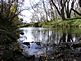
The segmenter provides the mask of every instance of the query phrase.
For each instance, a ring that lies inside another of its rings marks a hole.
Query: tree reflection
[[[66,42],[66,33],[63,33],[62,37],[60,38],[60,42]]]
[[[40,40],[40,35],[41,37],[40,30],[38,29],[32,29],[32,32],[31,30],[33,38],[35,42],[39,42]]]
[[[60,38],[60,42],[73,42],[73,38],[71,33],[63,33],[62,37]]]
[[[42,58],[41,56],[39,60],[45,61],[47,58],[47,61],[79,61],[79,60],[74,58],[74,57],[78,57],[80,56],[75,54],[78,54],[75,52],[78,52],[78,49],[76,50],[73,49],[73,46],[75,47],[75,45],[73,45],[74,44],[69,42],[74,42],[78,40],[81,40],[81,33],[77,34],[79,33],[73,33],[73,30],[70,29],[66,30],[61,29],[63,30],[61,31],[59,31],[56,29],[53,30],[45,28],[46,29],[42,28],[44,29],[40,28],[34,28],[32,29],[27,31],[24,31],[28,33],[28,31],[30,31],[30,34],[32,34],[33,40],[39,45],[41,44],[38,42],[42,42],[43,46],[42,49],[44,47],[45,48],[44,52],[46,52],[42,55],[44,56]],[[29,37],[27,34],[27,39]],[[64,43],[59,43],[61,42],[66,42]],[[52,59],[53,59],[54,57],[54,60],[49,60]],[[70,43],[65,43],[68,42]]]
[[[67,43],[68,42],[72,42],[70,41],[74,42],[73,41],[72,37],[73,39],[72,34],[68,33]]]

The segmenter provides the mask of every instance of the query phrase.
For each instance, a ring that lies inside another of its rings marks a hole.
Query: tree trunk
[[[64,10],[65,4],[66,3],[62,2],[62,0],[60,2],[62,8],[61,11],[61,16],[64,21],[65,19],[65,14]]]
[[[78,2],[80,7],[81,7],[81,0],[78,1],[80,2]]]
[[[63,20],[65,20],[65,16],[64,9],[63,7],[61,10],[61,16]]]
[[[51,10],[51,18],[53,21],[54,18],[54,14],[53,9],[52,5],[53,6],[51,1],[49,1],[50,6]]]
[[[46,21],[48,21],[48,17],[47,10],[46,9],[44,0],[42,0],[43,5],[46,16]]]
[[[69,1],[67,1],[66,13],[67,18],[70,18],[70,13],[71,15],[69,8]]]

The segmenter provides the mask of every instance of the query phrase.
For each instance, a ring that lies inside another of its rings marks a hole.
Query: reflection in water
[[[71,42],[72,41],[73,43],[72,34],[68,33],[68,37],[67,42]]]
[[[66,42],[66,33],[63,33],[63,35],[60,39],[60,42]]]
[[[19,35],[21,36],[19,40],[19,41],[23,41],[21,43],[27,44],[24,42],[29,42],[33,43],[40,42],[43,44],[42,47],[46,55],[50,56],[52,59],[54,55],[54,57],[53,61],[76,61],[80,61],[80,57],[79,59],[77,53],[78,49],[75,50],[70,46],[73,44],[68,44],[65,42],[69,42],[73,43],[71,42],[76,43],[74,42],[78,43],[79,41],[80,39],[81,41],[81,36],[80,38],[81,34],[80,33],[76,33],[76,31],[74,34],[72,30],[72,33],[70,28],[70,32],[68,32],[69,30],[64,32],[62,29],[61,31],[56,29],[42,28],[34,28],[30,27],[32,28],[21,28],[22,31],[23,29],[24,35]],[[47,61],[52,61],[51,59]],[[63,42],[62,43],[62,44],[59,43]],[[35,51],[39,51],[39,50],[37,50]],[[26,47],[25,49],[27,49]],[[78,51],[80,52],[81,52],[81,51]],[[63,43],[64,42],[66,43]],[[80,47],[79,49],[80,50]],[[41,52],[41,49],[40,51]],[[75,56],[77,57],[74,57]],[[60,57],[62,58],[59,58]]]
[[[63,33],[63,35],[60,39],[60,42],[73,42],[73,38],[71,33]]]

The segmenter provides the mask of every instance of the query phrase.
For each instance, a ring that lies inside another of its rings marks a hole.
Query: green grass
[[[40,22],[29,24],[29,26],[38,27],[50,27],[51,28],[60,27],[64,28],[69,27],[67,28],[72,27],[81,27],[81,19],[71,19],[63,20],[59,19],[57,20],[53,20],[45,22]]]

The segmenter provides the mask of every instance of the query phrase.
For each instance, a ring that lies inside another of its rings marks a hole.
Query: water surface
[[[29,55],[33,55],[34,52],[38,52],[40,55],[40,56],[44,54],[44,55],[47,54],[48,56],[52,56],[53,57],[54,55],[54,59],[56,57],[57,59],[54,60],[61,61],[79,61],[80,60],[80,56],[78,57],[79,56],[74,56],[74,55],[75,52],[74,51],[76,51],[77,51],[75,55],[81,54],[80,53],[77,53],[79,49],[79,52],[81,52],[80,49],[81,48],[73,49],[72,51],[72,47],[71,49],[66,49],[68,48],[63,47],[64,49],[64,51],[62,49],[61,50],[62,52],[61,51],[58,55],[57,53],[56,55],[57,51],[59,52],[60,49],[60,48],[55,45],[59,45],[60,47],[60,43],[70,43],[67,45],[70,45],[70,48],[72,44],[75,43],[80,43],[81,41],[80,42],[81,38],[81,29],[73,29],[69,28],[69,29],[64,28],[66,29],[63,29],[59,28],[61,29],[53,28],[55,29],[51,28],[53,29],[49,28],[40,28],[30,27],[26,28],[22,28],[19,30],[23,30],[21,31],[25,34],[23,35],[20,34],[19,42],[22,44],[22,43],[27,42],[33,43],[40,42],[42,45],[41,49],[37,50],[32,49],[34,50],[31,51],[35,51]],[[65,54],[65,57],[59,60],[58,57],[57,56],[60,54],[62,54],[60,53],[64,54],[62,53],[63,51],[64,53],[65,52],[64,56]],[[27,45],[23,45],[25,46],[25,48],[21,46],[24,50],[25,54],[27,54],[28,50],[26,46]],[[71,54],[73,51],[74,53],[72,54]],[[69,55],[67,55],[68,52]],[[64,45],[63,46],[67,46],[65,45]]]

